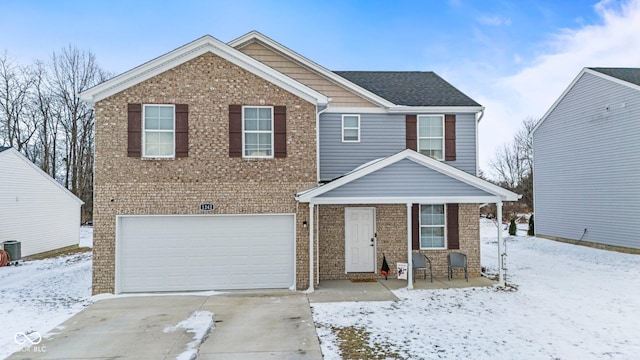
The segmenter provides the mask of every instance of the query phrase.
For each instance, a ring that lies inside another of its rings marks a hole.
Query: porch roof
[[[518,199],[518,195],[458,169],[409,149],[365,165],[330,182],[296,194],[296,201],[319,204],[412,203],[480,203],[502,201],[514,201]]]

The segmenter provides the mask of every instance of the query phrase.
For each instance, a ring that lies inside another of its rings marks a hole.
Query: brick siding
[[[95,107],[96,116],[94,198],[93,294],[114,292],[115,274],[115,215],[146,214],[200,214],[199,204],[206,202],[215,204],[214,214],[291,213],[295,213],[297,221],[297,286],[306,288],[308,284],[308,238],[302,225],[302,221],[308,221],[308,206],[296,206],[293,194],[316,184],[316,157],[315,106],[249,72],[209,52],[97,103]],[[189,157],[172,160],[145,160],[127,157],[127,103],[189,104]],[[229,157],[228,130],[228,109],[230,104],[257,105],[285,105],[287,109],[287,158],[251,160]]]
[[[376,207],[377,254],[377,274],[379,272],[384,254],[391,269],[390,278],[396,278],[397,271],[396,264],[400,262],[407,262],[407,209],[405,204],[394,205],[319,205],[319,256],[320,280],[348,279],[345,273],[345,246],[344,207]],[[451,252],[461,252],[467,254],[469,277],[479,277],[481,270],[480,259],[479,209],[478,204],[460,204],[458,217],[459,221],[460,250],[421,250],[432,260],[434,277],[447,277],[447,254]],[[457,272],[454,276],[461,276]]]

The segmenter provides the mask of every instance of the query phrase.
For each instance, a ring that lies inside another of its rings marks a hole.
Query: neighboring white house
[[[35,165],[15,149],[7,147],[0,147],[0,207],[2,211],[0,218],[0,243],[9,240],[16,240],[21,242],[21,253],[23,257],[78,244],[80,229],[80,209],[83,202],[55,180]]]
[[[534,161],[534,203],[536,235],[553,239],[578,243],[584,242],[613,249],[636,252],[640,245],[640,68],[584,68],[534,128],[533,135]]]

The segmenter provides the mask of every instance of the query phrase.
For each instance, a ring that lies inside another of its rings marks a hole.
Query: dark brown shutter
[[[128,146],[128,157],[141,157],[141,140],[142,118],[142,104],[128,104],[128,126],[127,130],[128,134],[128,138],[127,142]]]
[[[412,250],[420,250],[420,204],[412,204],[412,212],[411,214],[412,218],[411,222],[412,226]]]
[[[406,115],[406,148],[411,150],[417,151],[417,115]]]
[[[286,123],[286,106],[274,106],[274,158],[285,158],[287,155]]]
[[[456,161],[456,115],[448,114],[450,115],[445,115],[445,161]]]
[[[189,146],[188,135],[188,104],[176,104],[175,107],[175,122],[176,126],[175,133],[175,157],[188,157],[188,150]]]
[[[447,239],[448,249],[460,249],[459,240],[459,221],[458,214],[459,204],[447,204]]]
[[[229,157],[242,157],[242,105],[229,105]]]

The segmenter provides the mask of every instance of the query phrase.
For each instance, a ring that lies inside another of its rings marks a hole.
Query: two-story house
[[[311,289],[322,280],[376,277],[384,253],[394,272],[397,262],[410,262],[411,251],[425,252],[433,261],[435,276],[446,274],[446,255],[454,250],[468,255],[470,276],[480,276],[479,204],[517,200],[517,195],[477,178],[477,125],[484,108],[432,72],[332,72],[255,31],[226,44],[208,35],[132,69],[81,94],[81,98],[95,106],[94,252],[93,293],[271,288]]]

